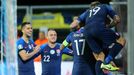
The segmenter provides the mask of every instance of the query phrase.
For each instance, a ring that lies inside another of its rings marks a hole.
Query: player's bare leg
[[[114,58],[121,50],[125,45],[126,41],[123,37],[120,37],[120,38],[115,41],[117,42],[115,42],[113,47],[110,49],[109,54],[106,58],[105,61],[106,64],[109,64]]]

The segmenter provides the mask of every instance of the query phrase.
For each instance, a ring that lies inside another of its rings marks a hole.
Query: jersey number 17
[[[84,55],[84,49],[85,49],[85,39],[74,40],[75,43],[76,51],[78,56],[80,55]],[[79,48],[78,46],[79,46],[79,44],[82,44],[82,47]],[[82,48],[82,49],[79,49]],[[81,52],[80,51],[81,50]]]

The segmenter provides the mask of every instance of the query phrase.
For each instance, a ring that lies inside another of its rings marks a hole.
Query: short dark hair
[[[47,32],[47,34],[48,36],[48,32],[51,31],[55,31],[57,33],[55,29],[49,28]]]
[[[100,2],[99,0],[93,0],[95,1],[91,2],[90,6],[92,7],[90,8],[93,8],[101,3]]]
[[[113,0],[98,0],[100,3],[105,4],[111,4],[109,3]]]
[[[23,22],[21,25],[21,29],[28,24],[32,24],[29,22]]]
[[[49,28],[47,32],[52,31],[57,31],[55,29]]]

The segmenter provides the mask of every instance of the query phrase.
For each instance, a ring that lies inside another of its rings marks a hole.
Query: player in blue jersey
[[[56,43],[57,38],[57,34],[55,30],[53,29],[49,29],[47,35],[48,43],[41,45],[41,49],[39,53],[41,54],[41,58],[42,68],[42,75],[61,75],[61,68],[62,54],[64,53],[70,55],[72,55],[73,51],[68,48],[65,48],[65,49],[61,51],[60,48],[60,44],[58,43]]]
[[[98,59],[97,64],[99,64],[100,65],[104,59],[104,52],[103,54],[102,50],[107,49],[109,49],[109,54],[106,58],[105,62],[103,63],[107,64],[111,62],[110,61],[114,59],[114,58],[120,51],[123,47],[122,43],[121,45],[117,40],[116,42],[115,35],[116,37],[115,32],[110,29],[106,27],[105,21],[107,17],[108,14],[113,20],[114,25],[116,25],[120,22],[120,18],[119,17],[111,7],[111,6],[106,4],[102,4],[96,0],[96,1],[92,3],[90,8],[82,14],[79,16],[78,20],[74,21],[71,25],[71,29],[72,28],[76,27],[79,23],[84,22],[85,24],[84,29],[85,27],[84,32],[84,34],[87,41],[90,47],[94,53],[94,54]],[[107,47],[111,46],[111,48],[109,48]]]
[[[95,63],[96,61],[92,53],[92,50],[88,47],[90,46],[86,45],[86,41],[84,36],[83,33],[84,27],[82,27],[82,28],[74,32],[71,32],[66,38],[63,42],[61,46],[61,50],[62,49],[66,47],[70,44],[72,44],[72,46],[74,54],[74,63],[73,68],[72,75],[95,75]]]
[[[32,31],[32,27],[30,23],[28,22],[24,22],[21,27],[22,32],[23,34],[21,38],[17,40],[17,44],[18,54],[18,67],[19,75],[35,75],[34,68],[34,60],[33,62],[34,56],[37,55],[35,54],[39,52],[40,48],[39,46],[35,46],[35,45],[32,39],[31,38],[33,29]]]

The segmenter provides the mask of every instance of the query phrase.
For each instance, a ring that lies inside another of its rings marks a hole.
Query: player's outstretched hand
[[[40,51],[40,46],[39,45],[34,48],[34,52],[37,53]]]

